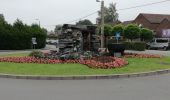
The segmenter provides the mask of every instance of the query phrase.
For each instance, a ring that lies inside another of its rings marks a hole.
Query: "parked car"
[[[168,38],[154,38],[153,40],[147,43],[147,48],[150,49],[159,49],[168,50],[170,47],[170,39]]]

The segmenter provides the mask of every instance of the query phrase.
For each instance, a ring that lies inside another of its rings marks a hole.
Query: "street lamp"
[[[40,20],[39,19],[35,19],[37,22],[38,20],[38,24],[40,28]]]
[[[104,40],[105,42],[104,37],[104,1],[103,0],[99,1],[101,0],[96,0],[96,2],[101,2],[101,48],[104,48]]]

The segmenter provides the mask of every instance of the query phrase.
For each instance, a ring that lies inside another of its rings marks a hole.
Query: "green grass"
[[[1,62],[0,65],[0,73],[6,74],[10,74],[29,75],[98,75],[117,74],[121,74],[132,73],[143,72],[160,70],[165,69],[170,69],[170,58],[164,57],[166,58],[153,58],[149,59],[145,58],[141,59],[142,58],[128,58],[127,60],[129,61],[129,65],[125,67],[116,69],[106,69],[108,70],[100,69],[91,69],[84,65],[78,64],[27,64],[11,63],[7,63]],[[161,63],[165,63],[166,64],[161,64]],[[21,55],[22,57],[22,54]]]

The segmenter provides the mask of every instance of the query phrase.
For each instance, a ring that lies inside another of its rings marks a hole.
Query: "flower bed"
[[[45,64],[54,64],[69,63],[77,63],[86,65],[91,68],[101,69],[105,69],[118,68],[122,67],[128,64],[128,62],[121,58],[111,57],[104,57],[104,59],[110,59],[106,62],[102,62],[101,60],[102,58],[97,59],[99,58],[86,59],[82,60],[84,59],[78,60],[60,60],[44,59],[40,59],[33,57],[2,57],[1,59],[0,57],[0,62],[7,62],[22,63],[30,63]]]
[[[124,57],[127,58],[161,58],[163,56],[151,54],[144,54],[130,53],[125,53]]]

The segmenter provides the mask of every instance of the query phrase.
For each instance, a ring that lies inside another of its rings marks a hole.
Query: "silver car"
[[[159,49],[168,50],[170,47],[170,39],[168,38],[154,38],[151,42],[147,43],[148,50],[149,49]]]

